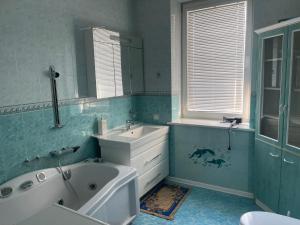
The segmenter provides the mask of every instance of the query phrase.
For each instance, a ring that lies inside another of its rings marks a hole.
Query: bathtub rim
[[[137,172],[135,168],[130,167],[116,164],[108,162],[103,162],[106,164],[119,170],[119,173],[115,178],[110,181],[82,206],[77,210],[79,213],[83,213],[84,214],[89,215],[93,212],[100,207],[105,204],[106,200],[110,198],[113,194],[121,188],[126,185],[131,181],[137,178]],[[102,198],[100,204],[98,204],[99,200],[95,201],[101,197]]]
[[[33,181],[33,186],[27,190],[32,191],[42,185],[46,185],[49,181],[50,182],[57,177],[59,177],[63,175],[61,175],[59,167],[53,167],[32,171],[13,178],[0,185],[0,189],[6,187],[13,187],[13,193],[9,196],[5,198],[0,198],[0,204],[3,204],[8,201],[12,201],[14,197],[17,198],[27,193],[27,191],[20,190],[19,186],[24,182],[29,180]],[[84,165],[91,164],[99,165],[116,169],[118,173],[115,177],[104,185],[92,198],[87,201],[84,205],[94,198],[101,190],[109,188],[108,186],[114,185],[120,182],[120,176],[123,176],[127,174],[129,180],[131,176],[133,178],[138,174],[134,168],[126,166],[114,164],[109,162],[95,162],[95,158],[91,158],[72,164],[66,165],[61,167],[63,171],[76,168]],[[37,174],[43,172],[47,174],[47,178],[45,181],[39,182],[36,177]],[[114,181],[114,179],[118,179],[118,182]],[[79,208],[81,209],[83,207],[83,206]]]

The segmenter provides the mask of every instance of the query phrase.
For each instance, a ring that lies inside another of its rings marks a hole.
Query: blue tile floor
[[[255,205],[253,200],[228,194],[213,191],[204,189],[197,188],[193,188],[191,192],[187,198],[177,212],[173,221],[170,221],[144,213],[140,213],[139,215],[133,223],[133,225],[239,225],[239,220],[241,215],[246,212],[250,211],[254,211],[261,210],[258,206]]]

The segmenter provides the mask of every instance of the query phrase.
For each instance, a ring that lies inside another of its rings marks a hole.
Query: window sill
[[[229,123],[225,123],[215,120],[194,119],[182,118],[181,118],[174,121],[168,123],[169,125],[184,126],[185,126],[204,127],[222,129],[227,129],[231,126],[230,125]],[[254,132],[254,129],[250,128],[248,123],[243,123],[232,127],[233,130],[235,130],[250,132]]]

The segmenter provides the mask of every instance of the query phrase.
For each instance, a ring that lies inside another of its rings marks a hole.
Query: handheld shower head
[[[54,73],[54,78],[57,78],[61,75],[57,72]]]
[[[53,65],[52,64],[49,68],[49,70],[50,78],[54,79],[59,77],[61,75],[59,73],[55,71],[55,69]]]

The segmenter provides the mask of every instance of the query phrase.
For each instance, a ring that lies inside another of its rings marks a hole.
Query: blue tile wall
[[[146,95],[142,96],[135,96],[134,105],[135,105],[136,113],[137,115],[136,120],[141,121],[146,123],[161,124],[166,124],[166,123],[171,121],[172,114],[171,97],[170,95]],[[159,118],[158,120],[154,119],[154,114],[158,114]]]
[[[0,115],[0,141],[1,145],[0,152],[0,184],[14,177],[30,171],[42,168],[52,167],[57,165],[57,160],[49,157],[49,152],[53,150],[57,150],[67,146],[74,146],[78,145],[82,147],[77,153],[62,158],[62,164],[67,164],[83,160],[90,157],[94,157],[99,155],[98,143],[96,139],[89,137],[97,132],[97,119],[102,116],[108,120],[108,128],[111,129],[118,126],[124,125],[126,120],[130,119],[129,111],[133,108],[132,97],[120,97],[89,103],[65,106],[60,107],[61,120],[64,126],[60,129],[53,129],[53,112],[52,108],[48,108],[39,110],[5,115]],[[38,155],[43,158],[39,160],[31,163],[27,165],[22,162],[27,158],[31,159]]]
[[[227,151],[228,145],[228,130],[219,128],[198,127],[186,126],[171,126],[170,143],[170,175],[176,177],[215,185],[247,192],[253,193],[253,179],[252,174],[253,168],[254,146],[254,133],[249,131],[232,131],[231,136],[231,151]],[[197,156],[191,159],[190,156],[197,148],[203,149],[204,148],[213,150],[216,154],[214,157],[207,154],[199,158]],[[219,158],[225,160],[224,164],[220,167],[211,163],[205,163],[204,158],[208,158],[207,162]]]
[[[176,95],[172,95],[172,121],[173,121],[180,118],[181,107],[180,100],[180,96]]]

